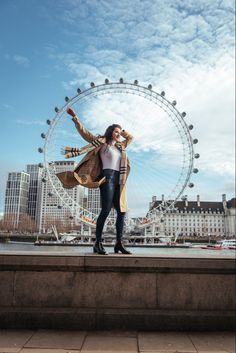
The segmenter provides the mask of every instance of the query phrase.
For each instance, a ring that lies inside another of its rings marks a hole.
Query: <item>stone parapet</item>
[[[0,327],[16,328],[59,328],[90,329],[122,329],[157,330],[233,330],[235,323],[235,259],[178,258],[112,255],[107,256],[87,255],[69,255],[26,253],[10,254],[0,254]]]

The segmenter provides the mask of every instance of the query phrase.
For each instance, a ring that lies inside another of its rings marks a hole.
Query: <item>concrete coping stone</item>
[[[235,259],[223,258],[176,258],[129,255],[111,255],[105,256],[89,254],[72,254],[66,255],[60,254],[51,254],[43,253],[38,254],[30,253],[17,253],[0,254],[0,270],[18,270],[63,271],[83,271],[98,272],[102,271],[119,272],[149,272],[154,273],[158,272],[175,273],[215,273],[230,274],[235,273],[236,265]]]

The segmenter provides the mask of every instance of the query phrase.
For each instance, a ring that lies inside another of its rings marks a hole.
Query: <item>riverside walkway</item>
[[[0,330],[0,353],[97,353],[175,353],[179,352],[184,353],[235,353],[235,334],[232,332],[193,332],[189,333],[179,332],[156,332],[122,331],[89,331],[43,330]]]

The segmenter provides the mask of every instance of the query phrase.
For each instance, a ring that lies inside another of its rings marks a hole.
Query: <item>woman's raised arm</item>
[[[88,142],[92,142],[95,138],[96,140],[96,136],[91,133],[86,129],[84,127],[78,118],[76,114],[72,108],[68,107],[67,109],[67,113],[72,117],[72,120],[75,124],[75,126],[77,130],[82,137],[84,139]]]
[[[122,147],[126,148],[133,140],[133,136],[131,134],[124,130],[122,130],[120,134],[125,140],[120,143],[124,146]]]

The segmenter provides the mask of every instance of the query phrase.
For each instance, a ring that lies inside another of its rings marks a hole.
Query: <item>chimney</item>
[[[164,200],[164,194],[162,194],[162,203]]]
[[[156,196],[152,196],[152,202],[156,202]]]
[[[197,207],[200,207],[200,197],[201,196],[197,195]]]
[[[185,201],[185,207],[188,207],[188,199],[186,194]]]

